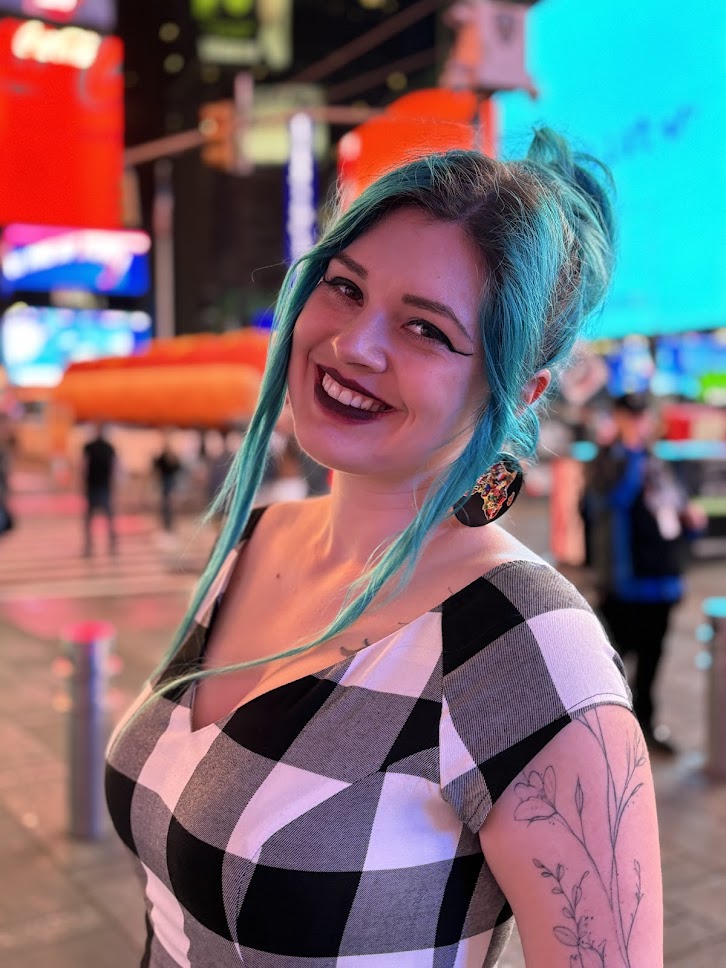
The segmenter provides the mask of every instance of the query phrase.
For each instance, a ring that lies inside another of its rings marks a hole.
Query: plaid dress
[[[512,913],[481,852],[477,833],[501,792],[576,713],[603,703],[631,705],[622,666],[591,609],[571,584],[544,563],[516,561],[502,564],[396,632],[324,670],[270,690],[203,728],[191,730],[192,686],[150,703],[127,729],[118,728],[108,749],[107,798],[115,829],[136,858],[146,894],[148,937],[142,967],[162,968],[494,968],[512,928]],[[199,660],[232,563],[228,561],[169,675]]]

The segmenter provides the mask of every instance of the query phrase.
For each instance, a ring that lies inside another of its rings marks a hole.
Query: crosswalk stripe
[[[113,597],[149,594],[190,593],[206,561],[215,536],[208,530],[200,530],[195,520],[180,522],[179,532],[172,537],[159,532],[151,516],[135,515],[119,520],[118,554],[110,555],[107,549],[107,536],[103,531],[95,536],[94,556],[87,558],[81,554],[83,541],[82,530],[76,517],[41,519],[28,517],[14,530],[0,539],[0,602],[37,598]]]
[[[61,580],[54,582],[35,582],[29,585],[20,585],[0,589],[0,602],[16,601],[22,599],[51,598],[81,598],[116,597],[153,594],[158,595],[191,592],[194,586],[195,579],[191,576],[162,576],[150,583],[148,577],[132,578],[120,585],[119,580],[95,579]]]

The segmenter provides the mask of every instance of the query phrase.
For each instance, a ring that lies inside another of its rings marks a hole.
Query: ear
[[[522,399],[525,404],[532,405],[546,390],[550,384],[551,380],[551,372],[547,369],[543,369],[527,382],[522,393]]]

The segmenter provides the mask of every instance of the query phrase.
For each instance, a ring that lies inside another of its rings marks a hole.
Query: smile
[[[343,418],[349,421],[375,421],[389,413],[393,412],[393,408],[382,401],[363,392],[362,388],[345,386],[324,369],[318,365],[318,378],[315,383],[315,396],[319,404],[328,414]]]
[[[354,392],[338,383],[327,373],[325,373],[322,380],[322,386],[327,395],[343,405],[366,411],[377,412],[386,409],[385,405],[369,397]]]

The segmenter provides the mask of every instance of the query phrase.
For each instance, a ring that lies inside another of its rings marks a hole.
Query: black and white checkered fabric
[[[621,664],[587,603],[567,581],[545,564],[519,561],[500,565],[406,627],[321,672],[269,691],[202,729],[191,731],[192,686],[175,696],[155,700],[112,739],[108,754],[107,799],[116,830],[137,859],[146,892],[149,937],[142,965],[157,968],[392,968],[492,968],[511,931],[511,912],[482,855],[477,834],[495,800],[538,751],[580,711],[604,703],[631,705]],[[205,607],[170,674],[200,658],[214,607]],[[230,571],[228,562],[209,601],[214,602]]]

